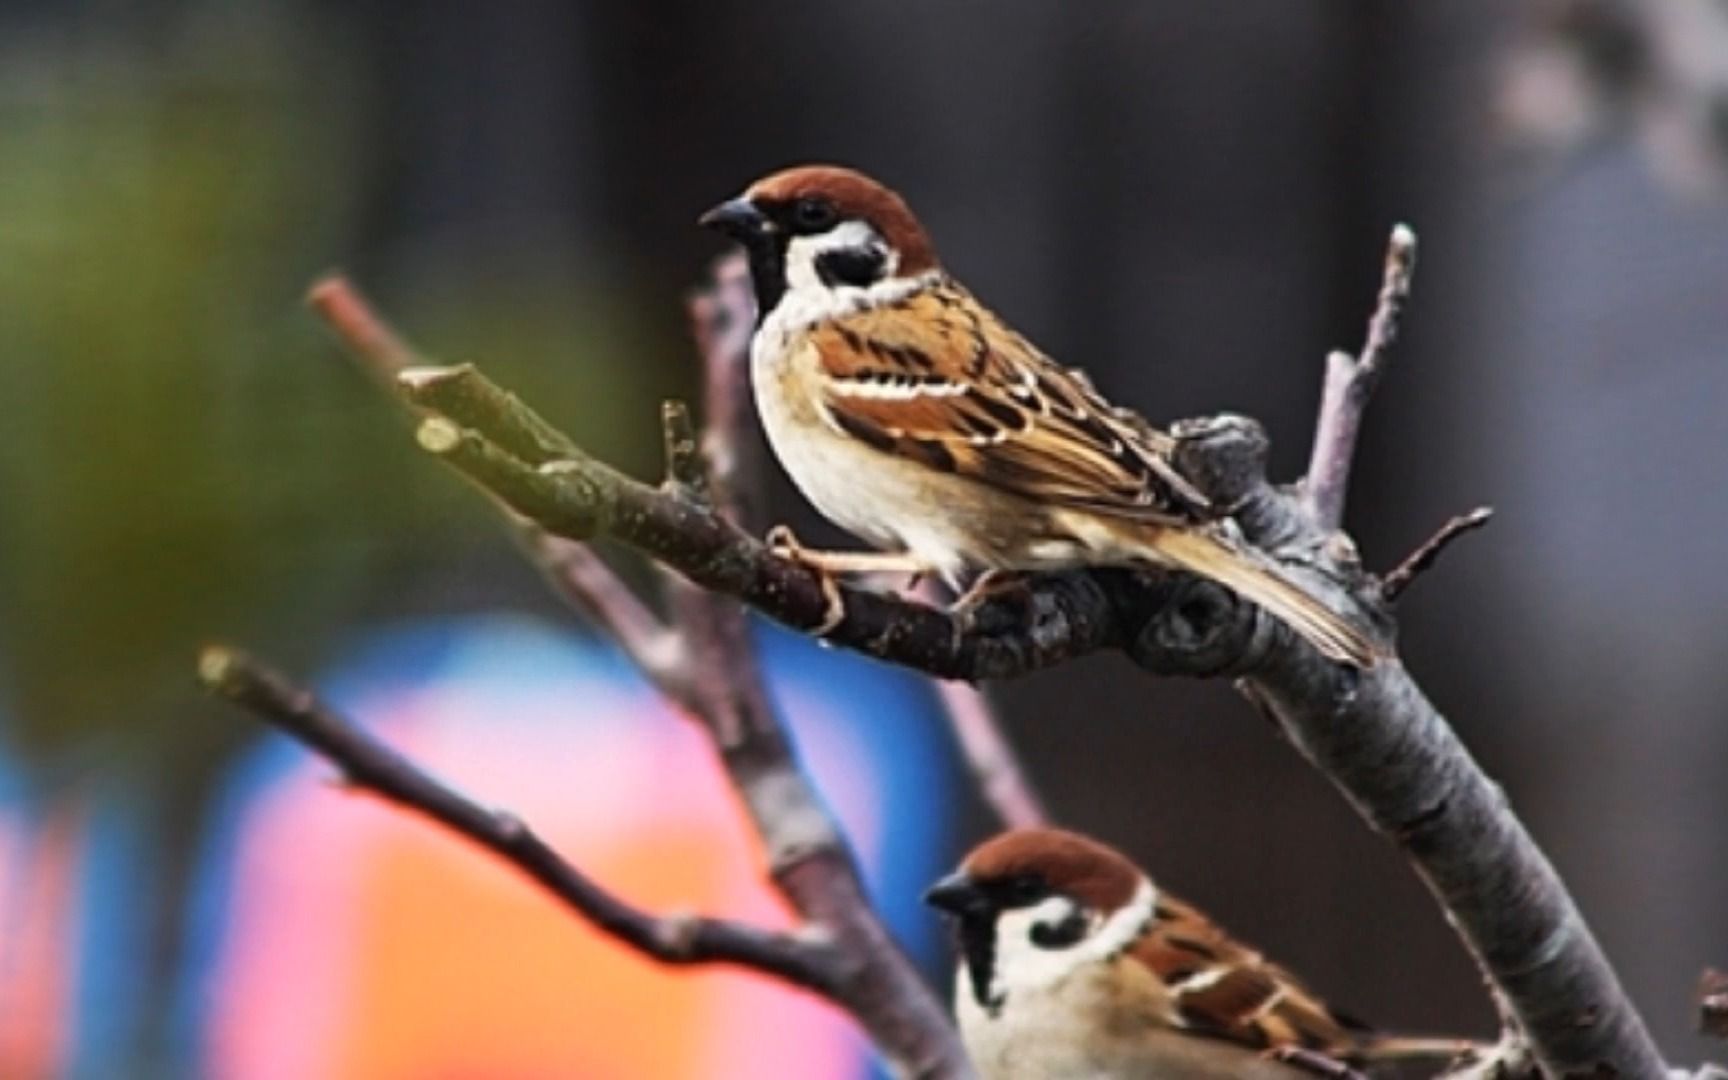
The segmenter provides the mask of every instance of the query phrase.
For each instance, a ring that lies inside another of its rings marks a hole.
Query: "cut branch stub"
[[[669,487],[706,502],[709,494],[709,480],[707,464],[701,451],[688,408],[682,401],[668,400],[662,403],[661,414],[666,483]]]
[[[485,430],[489,439],[505,452],[534,466],[580,454],[572,441],[514,395],[481,374],[473,365],[464,364],[446,367],[414,366],[397,374],[397,388],[412,403],[464,426]]]
[[[486,438],[447,419],[435,416],[422,421],[415,436],[422,449],[446,462],[515,511],[560,536],[577,540],[591,537],[603,527],[604,497],[589,475],[576,468],[559,468],[570,463],[555,461],[537,469],[508,454]]]

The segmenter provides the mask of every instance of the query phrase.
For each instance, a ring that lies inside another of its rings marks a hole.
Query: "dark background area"
[[[211,772],[255,732],[189,691],[191,657],[206,638],[237,638],[304,670],[341,652],[347,627],[412,614],[507,608],[553,614],[551,602],[466,493],[420,459],[387,410],[297,304],[315,274],[343,265],[431,352],[479,361],[603,456],[645,473],[657,456],[656,400],[693,388],[682,295],[717,249],[693,218],[768,169],[818,159],[861,166],[902,190],[932,230],[949,268],[1047,350],[1157,421],[1228,408],[1265,421],[1285,476],[1303,464],[1325,351],[1360,344],[1389,225],[1405,219],[1423,240],[1415,297],[1363,443],[1348,521],[1370,565],[1388,567],[1449,515],[1488,502],[1500,515],[1414,587],[1402,606],[1404,658],[1545,845],[1674,1061],[1708,1052],[1690,1033],[1693,983],[1705,962],[1728,963],[1727,576],[1720,537],[1728,521],[1728,232],[1715,138],[1728,57],[1721,5],[1250,2],[1233,4],[845,3],[52,3],[0,0],[0,680],[12,743],[45,793],[123,782],[144,794],[167,872],[188,855]],[[1467,960],[1412,874],[1227,686],[1155,680],[1107,657],[995,689],[1009,727],[1060,820],[1108,839],[1346,1007],[1393,1028],[1488,1033],[1492,1016]],[[772,510],[808,538],[832,540],[777,475]]]

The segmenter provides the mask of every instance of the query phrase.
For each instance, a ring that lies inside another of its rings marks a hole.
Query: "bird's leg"
[[[777,555],[830,574],[863,574],[874,573],[922,575],[932,569],[929,563],[910,552],[831,551],[806,548],[796,538],[788,527],[781,525],[769,529],[765,542]]]
[[[1030,581],[1030,575],[1024,572],[991,568],[980,573],[950,606],[955,612],[971,612],[990,600],[1013,596],[1026,591]]]
[[[929,563],[909,552],[852,552],[815,550],[803,547],[788,527],[778,524],[767,532],[765,543],[778,556],[808,568],[818,575],[827,606],[823,621],[813,632],[819,637],[839,626],[845,615],[844,603],[839,589],[838,576],[844,574],[887,573],[921,575],[931,570]]]
[[[1023,625],[1030,619],[1031,574],[1019,571],[990,569],[977,576],[949,607],[956,636],[984,627],[979,617],[987,611],[992,613],[988,620],[989,626],[1004,628]]]
[[[1280,1046],[1265,1051],[1265,1056],[1272,1060],[1288,1064],[1293,1068],[1327,1080],[1364,1080],[1363,1074],[1342,1061],[1317,1051],[1298,1046]]]

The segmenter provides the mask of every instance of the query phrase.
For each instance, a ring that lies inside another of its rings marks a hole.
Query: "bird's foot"
[[[837,575],[813,557],[827,553],[812,551],[803,547],[790,528],[784,525],[775,525],[766,533],[765,542],[772,553],[783,559],[808,569],[816,576],[824,599],[824,611],[821,621],[810,630],[816,637],[824,637],[835,629],[844,621],[847,614]]]
[[[1318,1051],[1302,1047],[1284,1046],[1270,1049],[1264,1052],[1268,1059],[1289,1065],[1293,1068],[1327,1080],[1364,1080],[1363,1074],[1343,1061]]]
[[[824,620],[815,630],[819,637],[833,630],[846,617],[838,579],[843,574],[905,574],[919,577],[932,571],[930,564],[909,552],[858,552],[817,550],[804,547],[788,527],[779,524],[768,531],[764,542],[778,556],[806,567],[819,576],[828,607]]]
[[[987,608],[999,605],[1023,608],[1030,599],[1032,575],[1020,571],[989,569],[980,574],[950,606],[949,611],[956,619],[962,629],[971,630],[977,626],[980,613]]]

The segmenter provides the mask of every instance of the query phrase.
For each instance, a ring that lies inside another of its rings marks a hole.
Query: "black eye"
[[[837,213],[832,203],[821,197],[810,196],[798,199],[793,205],[791,214],[794,227],[798,232],[811,233],[824,232],[837,222]]]
[[[1007,882],[1004,891],[1004,898],[1009,906],[1015,907],[1032,905],[1046,898],[1051,891],[1041,878],[1029,875],[1014,878]]]
[[[1079,910],[1072,910],[1057,923],[1037,923],[1030,929],[1029,939],[1035,946],[1045,949],[1064,949],[1076,944],[1086,936],[1087,920]]]

